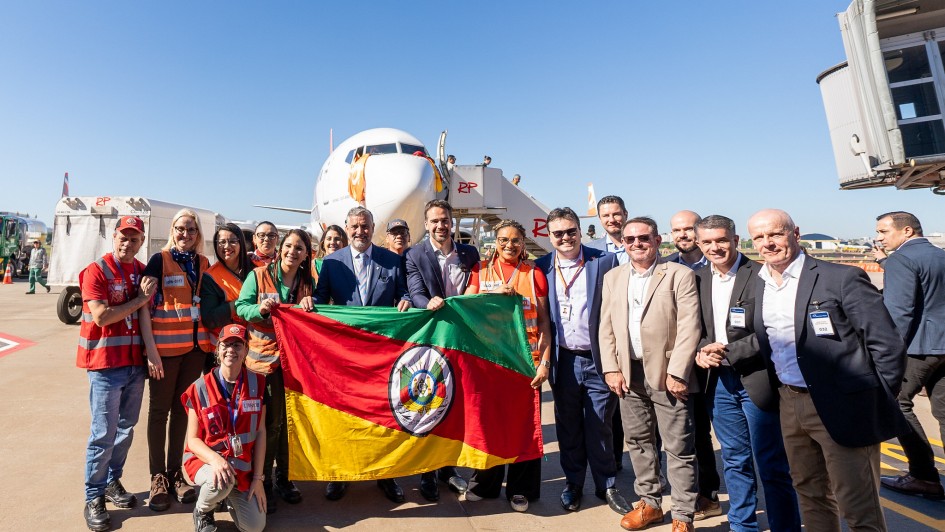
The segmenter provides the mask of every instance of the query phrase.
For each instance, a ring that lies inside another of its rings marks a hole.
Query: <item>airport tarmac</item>
[[[0,401],[0,471],[6,472],[6,481],[0,484],[0,530],[87,530],[82,517],[84,458],[89,426],[88,382],[84,371],[74,366],[79,325],[64,325],[56,318],[57,291],[25,295],[26,281],[18,280],[12,285],[0,285],[0,388],[7,399]],[[567,514],[557,502],[564,485],[554,428],[551,395],[546,386],[542,411],[546,458],[542,465],[542,498],[532,504],[526,514],[513,513],[505,500],[463,502],[442,486],[440,503],[427,503],[418,493],[419,476],[399,481],[407,494],[407,502],[396,506],[385,499],[373,482],[353,483],[343,501],[329,502],[324,497],[324,482],[299,482],[304,499],[300,505],[289,505],[279,500],[278,511],[268,517],[268,530],[379,530],[392,531],[425,529],[515,532],[537,530],[619,530],[620,516],[594,497],[591,478],[587,478],[582,510]],[[173,504],[168,512],[154,513],[139,503],[146,498],[149,484],[145,430],[147,398],[146,394],[135,439],[124,472],[123,485],[138,496],[139,507],[122,511],[108,505],[114,530],[191,530],[193,505]],[[945,531],[945,504],[882,490],[882,501],[890,531]],[[927,399],[917,396],[916,409],[933,444],[940,473],[945,467],[945,457]],[[893,474],[907,465],[896,440],[883,445],[883,474]],[[633,473],[625,456],[625,469],[618,474],[618,487],[633,503]],[[724,531],[729,528],[724,515],[695,523],[701,530]],[[228,515],[217,514],[219,530],[236,530]],[[670,531],[669,517],[662,525],[647,528],[656,532]],[[723,511],[728,508],[724,484],[720,495]],[[763,528],[767,525],[762,502],[758,518]],[[663,497],[664,512],[670,509],[670,496]]]

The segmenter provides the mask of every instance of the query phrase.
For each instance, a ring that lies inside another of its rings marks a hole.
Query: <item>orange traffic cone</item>
[[[13,284],[12,275],[12,266],[9,262],[5,271],[5,272],[3,280],[3,284]]]

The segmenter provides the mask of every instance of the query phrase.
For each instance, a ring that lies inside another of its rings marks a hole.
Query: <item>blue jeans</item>
[[[769,526],[773,532],[802,530],[796,495],[783,443],[778,413],[762,411],[750,399],[738,375],[731,367],[721,366],[712,370],[719,375],[714,394],[708,394],[715,433],[721,447],[724,477],[730,500],[728,516],[731,529],[737,532],[758,530],[756,514],[757,498],[757,486],[753,459],[757,461],[758,471],[764,490]]]
[[[126,366],[110,369],[87,371],[90,384],[91,427],[87,450],[85,480],[86,502],[103,495],[108,484],[121,478],[124,466],[133,437],[133,429],[138,420],[143,396],[145,377],[145,366]]]

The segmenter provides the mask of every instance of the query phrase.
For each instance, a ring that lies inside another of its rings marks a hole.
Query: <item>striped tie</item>
[[[356,256],[356,273],[358,284],[358,288],[362,304],[366,304],[369,276],[369,260],[367,254],[361,253]]]

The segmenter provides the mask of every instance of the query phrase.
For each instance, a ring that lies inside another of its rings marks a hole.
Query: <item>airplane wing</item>
[[[268,209],[285,211],[290,212],[305,214],[311,214],[312,210],[311,208],[306,209],[300,208],[283,207],[277,206],[254,205],[254,207],[264,208]]]

